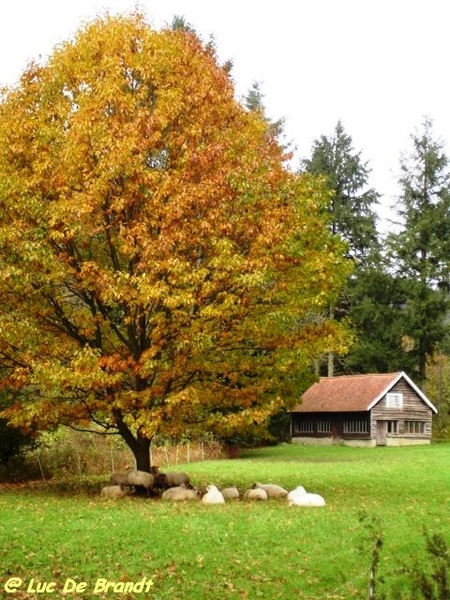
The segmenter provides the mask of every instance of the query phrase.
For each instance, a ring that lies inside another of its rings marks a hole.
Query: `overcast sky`
[[[275,120],[284,116],[286,137],[296,150],[296,167],[300,158],[309,157],[313,140],[323,135],[332,135],[336,122],[341,120],[347,133],[352,137],[355,151],[360,151],[372,170],[370,183],[384,196],[383,203],[388,205],[395,199],[400,153],[410,148],[410,136],[426,116],[433,119],[435,135],[446,144],[450,141],[450,90],[448,65],[450,57],[450,0],[279,0],[272,2],[260,0],[94,0],[2,0],[0,7],[0,84],[11,84],[17,80],[28,60],[48,55],[56,44],[71,37],[83,21],[91,20],[107,9],[112,13],[129,11],[136,7],[144,11],[155,27],[171,22],[174,15],[183,16],[206,41],[213,34],[221,61],[230,59],[234,62],[233,75],[238,96],[244,95],[255,80],[261,84],[268,115]]]

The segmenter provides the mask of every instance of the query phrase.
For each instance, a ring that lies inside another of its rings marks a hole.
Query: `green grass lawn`
[[[286,502],[278,500],[256,503],[241,500],[221,506],[209,506],[198,503],[169,504],[144,498],[127,498],[116,502],[100,500],[101,481],[50,482],[44,486],[0,487],[0,597],[21,598],[147,598],[176,600],[277,598],[324,599],[367,598],[368,576],[375,537],[371,529],[379,528],[383,542],[380,560],[378,590],[386,593],[388,598],[409,598],[407,577],[400,572],[402,565],[416,562],[426,568],[430,560],[425,548],[424,530],[441,534],[450,542],[450,519],[448,513],[450,494],[449,443],[420,447],[359,449],[338,446],[326,448],[287,445],[248,451],[240,459],[202,462],[178,467],[188,471],[194,484],[236,485],[243,491],[255,481],[277,483],[289,489],[300,485],[325,497],[328,506],[321,508],[287,507]],[[154,581],[149,591],[125,592],[125,582],[139,583],[144,578]],[[15,594],[4,594],[6,585],[13,577],[23,580]],[[102,591],[101,582],[94,593],[99,578],[111,582],[109,589]],[[84,581],[77,593],[73,588]]]

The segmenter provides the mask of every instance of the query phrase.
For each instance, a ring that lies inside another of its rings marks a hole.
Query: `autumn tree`
[[[103,17],[83,27],[73,39],[56,48],[45,64],[30,64],[16,86],[4,92],[0,106],[0,363],[5,375],[1,382],[14,404],[3,414],[12,424],[44,428],[61,423],[82,428],[94,423],[98,430],[121,435],[135,455],[138,468],[149,469],[149,446],[155,434],[178,435],[186,431],[211,431],[223,436],[239,431],[262,430],[272,414],[301,391],[312,360],[332,344],[338,351],[346,342],[345,332],[334,322],[315,317],[337,293],[348,271],[340,241],[333,237],[325,220],[326,191],[314,177],[294,175],[285,168],[285,154],[263,117],[237,103],[227,70],[218,63],[213,47],[183,28],[154,31],[140,14],[123,17]]]

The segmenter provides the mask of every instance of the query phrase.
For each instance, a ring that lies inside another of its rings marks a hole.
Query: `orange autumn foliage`
[[[5,413],[13,424],[97,423],[110,431],[117,429],[136,454],[157,434],[177,435],[186,430],[210,430],[222,435],[265,427],[269,417],[297,394],[313,359],[325,351],[342,350],[349,339],[345,329],[321,316],[350,271],[341,243],[329,233],[324,209],[329,199],[320,181],[288,171],[284,152],[261,115],[243,108],[234,96],[233,84],[210,46],[205,46],[192,31],[153,30],[141,14],[124,17],[103,17],[83,27],[74,39],[56,48],[45,65],[30,64],[17,86],[4,92],[0,106],[0,356],[4,386],[11,391],[16,403]]]

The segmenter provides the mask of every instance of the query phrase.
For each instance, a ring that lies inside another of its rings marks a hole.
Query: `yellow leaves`
[[[130,430],[150,436],[159,431],[181,432],[185,423],[216,424],[223,432],[261,426],[278,407],[282,393],[321,347],[346,345],[344,332],[312,319],[338,290],[348,272],[341,245],[327,232],[325,188],[315,179],[295,176],[283,167],[284,155],[261,116],[246,111],[235,101],[232,85],[213,55],[192,33],[152,30],[140,14],[129,17],[105,17],[83,27],[74,39],[55,50],[46,66],[30,68],[17,89],[8,91],[0,107],[0,292],[3,304],[0,316],[0,352],[11,354],[9,384],[38,391],[31,404],[44,420],[44,411],[83,420],[90,411],[111,422],[121,414]]]
[[[193,300],[192,295],[187,293],[185,294],[173,294],[165,298],[163,303],[165,307],[166,307],[172,311],[176,309],[188,307],[193,305]]]

